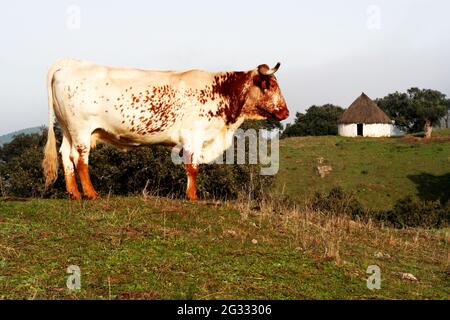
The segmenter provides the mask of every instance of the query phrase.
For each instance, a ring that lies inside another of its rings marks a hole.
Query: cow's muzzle
[[[271,119],[280,121],[285,119],[289,116],[289,112],[287,108],[284,108],[278,111],[272,112],[271,112],[264,108],[259,106],[255,107],[259,110],[260,115],[268,119]]]
[[[289,116],[289,110],[287,108],[283,108],[283,109],[279,111],[274,113],[275,118],[280,121],[283,120],[287,119]]]

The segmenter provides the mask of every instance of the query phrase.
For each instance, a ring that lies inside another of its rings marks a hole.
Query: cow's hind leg
[[[79,176],[83,191],[84,196],[88,199],[92,200],[93,199],[99,198],[99,196],[95,190],[91,182],[89,174],[88,166],[90,147],[90,134],[80,139],[75,139],[72,144],[72,149],[71,151],[72,159],[76,167]]]
[[[71,145],[69,139],[64,136],[61,144],[60,151],[62,159],[64,171],[65,180],[66,184],[66,189],[71,199],[78,200],[82,197],[78,189],[75,174],[74,165],[70,157],[71,149]]]

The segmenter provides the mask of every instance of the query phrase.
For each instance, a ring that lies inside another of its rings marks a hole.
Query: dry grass
[[[141,197],[108,197],[95,202],[33,199],[25,202],[15,201],[0,202],[0,298],[39,299],[154,299],[331,299],[336,298],[363,299],[374,298],[397,299],[448,299],[450,295],[449,243],[450,239],[448,230],[427,230],[419,229],[397,230],[377,225],[371,222],[356,221],[344,216],[333,216],[268,197],[259,202],[250,201],[247,196],[235,201],[200,201],[196,203],[146,194]],[[69,264],[79,265],[83,274],[81,292],[69,292],[65,287],[66,269]],[[367,266],[376,264],[382,271],[382,290],[372,291],[366,288]],[[417,277],[417,283],[399,277],[403,273],[410,273]]]
[[[338,265],[358,266],[362,260],[371,260],[375,261],[392,259],[416,270],[420,268],[420,263],[426,263],[450,276],[450,229],[432,230],[417,228],[399,230],[386,227],[382,224],[374,223],[370,220],[366,221],[356,221],[347,216],[339,216],[327,215],[322,212],[313,210],[307,206],[300,207],[295,205],[285,203],[272,197],[268,197],[257,204],[245,199],[229,203],[230,206],[238,210],[241,214],[241,219],[245,220],[252,216],[257,216],[260,225],[266,224],[271,228],[277,229],[281,227],[288,235],[293,245],[299,250],[318,259],[332,260]],[[376,252],[381,252],[380,257],[375,256]]]

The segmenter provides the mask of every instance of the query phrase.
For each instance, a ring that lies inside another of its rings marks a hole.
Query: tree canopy
[[[307,109],[305,113],[296,112],[296,118],[293,124],[288,124],[283,134],[285,136],[306,136],[310,135],[314,136],[331,135],[337,135],[338,131],[337,122],[344,110],[341,107],[330,104],[324,104],[326,105],[318,106],[314,105]]]
[[[272,130],[277,129],[282,130],[283,126],[280,121],[275,120],[271,120],[267,119],[269,120],[245,120],[243,124],[239,127],[244,130],[251,129],[259,130],[260,129]]]
[[[430,126],[437,124],[447,112],[449,103],[444,94],[436,90],[428,89],[421,89],[414,87],[409,89],[404,93],[397,92],[389,94],[383,98],[376,100],[377,105],[381,108],[394,120],[396,125],[408,132],[418,132],[423,130],[427,130],[426,126]]]

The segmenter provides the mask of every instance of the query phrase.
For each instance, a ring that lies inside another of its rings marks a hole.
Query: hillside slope
[[[276,178],[276,193],[284,193],[297,200],[303,200],[313,195],[316,191],[325,192],[336,186],[341,186],[344,190],[354,192],[356,196],[367,208],[376,209],[388,209],[395,201],[408,195],[415,195],[424,200],[448,200],[450,196],[450,136],[443,135],[446,131],[436,132],[436,139],[428,143],[412,138],[346,138],[334,136],[318,137],[297,137],[280,140],[280,170]],[[323,165],[330,165],[332,169],[330,175],[322,178],[316,172],[320,160]]]
[[[14,136],[21,134],[28,134],[39,133],[42,129],[43,127],[39,126],[41,127],[33,127],[20,130],[3,135],[0,136],[0,147],[3,143],[4,144],[11,142],[13,140]]]

